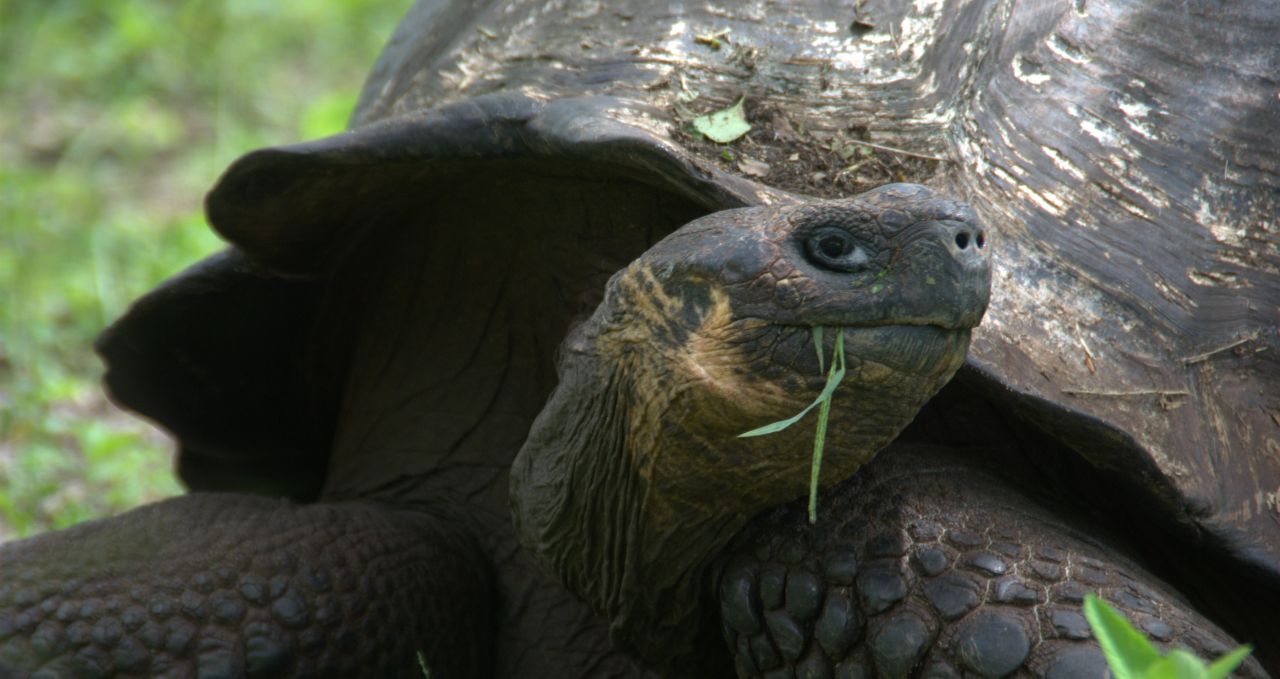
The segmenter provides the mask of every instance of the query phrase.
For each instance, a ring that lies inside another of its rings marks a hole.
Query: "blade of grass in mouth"
[[[739,437],[755,437],[779,432],[794,424],[815,407],[819,407],[819,412],[812,457],[809,493],[808,511],[809,523],[816,524],[817,493],[831,403],[834,392],[844,378],[846,370],[843,341],[843,328],[838,328],[830,368],[827,372],[827,381],[822,391],[814,401],[792,417],[765,425],[739,435]],[[818,354],[820,369],[823,365],[822,342],[822,326],[814,326],[812,333]]]
[[[823,348],[823,326],[812,326],[812,335],[818,361],[820,372],[825,370]]]

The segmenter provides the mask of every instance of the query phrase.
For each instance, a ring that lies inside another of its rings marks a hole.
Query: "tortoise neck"
[[[717,663],[723,663],[710,610],[703,605],[708,569],[723,545],[750,519],[752,512],[737,512],[725,502],[714,506],[679,500],[661,488],[665,480],[653,478],[655,464],[645,463],[661,457],[671,438],[660,423],[646,420],[644,401],[657,397],[634,382],[635,365],[627,372],[618,361],[599,357],[599,336],[583,339],[598,319],[594,317],[572,334],[564,346],[562,379],[513,464],[511,498],[516,530],[527,551],[609,623],[612,644],[640,657],[657,658],[675,652],[686,676],[715,676]],[[654,634],[655,627],[681,635],[681,640],[673,644],[665,634]],[[685,656],[686,646],[702,651]]]

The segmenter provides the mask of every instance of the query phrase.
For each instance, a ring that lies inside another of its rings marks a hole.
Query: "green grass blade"
[[[1084,613],[1099,643],[1116,679],[1144,679],[1147,669],[1162,657],[1146,638],[1132,626],[1126,618],[1096,595],[1087,594],[1084,603]]]
[[[846,368],[845,361],[845,357],[843,337],[843,327],[839,327],[837,331],[836,345],[834,349],[834,356],[833,360],[838,360],[839,364],[839,371],[843,374]]]
[[[795,415],[789,418],[771,423],[738,435],[739,438],[744,438],[760,436],[774,433],[783,430],[799,421],[806,414],[821,403],[823,399],[821,395],[818,398]]]
[[[809,493],[808,516],[810,525],[816,524],[817,516],[817,497],[819,485],[819,480],[831,402],[829,398],[822,401],[819,412],[811,466],[811,475]]]
[[[838,328],[831,364],[823,390],[815,400],[794,416],[741,434],[738,437],[752,437],[774,433],[782,430],[794,424],[816,406],[820,407],[813,449],[809,494],[808,515],[810,524],[816,524],[817,495],[832,398],[836,389],[845,377],[846,371],[843,337],[843,328]],[[823,365],[822,346],[822,326],[814,326],[813,332],[820,365]]]
[[[1207,673],[1208,679],[1224,679],[1242,663],[1252,651],[1252,647],[1248,645],[1244,645],[1223,656],[1208,666]]]
[[[838,328],[832,362],[831,371],[828,376],[828,385],[830,392],[821,404],[814,443],[809,494],[808,516],[811,526],[817,523],[817,496],[831,402],[835,386],[841,382],[846,370],[843,346],[843,328]]]
[[[812,334],[818,361],[819,365],[820,371],[825,372],[823,348],[823,326],[813,326],[812,330]]]
[[[823,402],[828,400],[845,377],[845,329],[841,327],[840,332],[836,333],[836,348],[832,351],[831,368],[827,374],[827,383],[822,388],[822,393],[801,411],[784,420],[779,420],[737,435],[740,438],[748,438],[780,432],[798,421]],[[840,368],[836,368],[837,356],[840,361]]]
[[[843,365],[836,371],[834,363],[829,373],[827,382],[823,390],[815,400],[794,416],[780,421],[774,422],[738,435],[741,438],[754,437],[778,432],[794,424],[815,407],[819,406],[822,402],[830,399],[836,388],[844,377],[846,372]]]

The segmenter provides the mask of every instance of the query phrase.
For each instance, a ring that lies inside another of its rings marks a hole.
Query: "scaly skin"
[[[484,676],[490,663],[491,574],[473,539],[440,517],[413,509],[396,509],[369,502],[301,506],[247,495],[196,494],[141,508],[121,516],[6,545],[0,559],[0,676],[67,677],[151,676],[160,677],[420,677],[419,651],[436,678]]]
[[[725,638],[734,654],[738,677],[852,678],[865,677],[945,679],[969,674],[1067,679],[1104,676],[1106,664],[1081,611],[1084,594],[1095,591],[1132,620],[1161,647],[1185,646],[1203,657],[1216,658],[1237,645],[1155,577],[1088,532],[1087,524],[1045,509],[965,459],[964,449],[892,447],[848,482],[823,495],[818,525],[809,527],[803,506],[791,505],[764,514],[728,549],[718,588]],[[1255,660],[1241,668],[1240,676],[1265,677]]]
[[[671,676],[709,677],[728,669],[728,660],[717,657],[714,609],[703,600],[704,572],[725,544],[759,511],[802,495],[809,484],[813,430],[797,426],[769,436],[742,439],[739,434],[797,413],[814,399],[825,383],[814,348],[812,326],[826,326],[824,354],[829,357],[839,327],[848,369],[833,398],[833,411],[859,414],[831,420],[821,482],[827,486],[847,477],[897,436],[962,363],[971,333],[987,306],[991,271],[984,227],[970,208],[919,185],[888,185],[847,200],[723,211],[693,221],[663,239],[611,280],[605,298],[592,316],[570,333],[561,347],[560,380],[511,468],[513,517],[525,548],[610,623],[612,641]]]

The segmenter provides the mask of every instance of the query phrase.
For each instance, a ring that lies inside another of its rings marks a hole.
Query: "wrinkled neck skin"
[[[648,424],[666,404],[645,403],[650,396],[663,397],[640,388],[625,367],[575,341],[589,339],[579,334],[561,349],[575,368],[566,372],[513,466],[513,518],[526,545],[571,590],[587,601],[609,620],[614,643],[645,658],[665,651],[645,646],[646,636],[633,634],[632,621],[641,620],[674,628],[700,630],[714,628],[713,608],[698,605],[704,594],[700,577],[687,577],[690,571],[703,571],[722,546],[742,527],[752,514],[739,511],[715,511],[695,505],[678,506],[656,483],[625,461],[657,457],[665,433]],[[710,636],[691,642],[704,652],[685,661],[690,676],[713,676],[729,664],[721,655],[723,643]],[[652,434],[652,440],[639,441],[633,432]],[[666,562],[660,555],[675,555],[678,562]]]
[[[758,512],[806,493],[814,432],[813,417],[776,434],[743,440],[737,434],[796,413],[816,397],[825,381],[813,358],[812,373],[801,375],[762,368],[774,355],[794,355],[798,364],[815,355],[809,327],[779,327],[754,319],[735,319],[726,293],[701,281],[663,282],[663,266],[649,267],[642,259],[614,278],[600,310],[572,333],[561,348],[560,382],[512,467],[513,517],[524,542],[565,584],[609,619],[614,642],[644,658],[669,658],[689,676],[711,676],[720,660],[713,606],[704,606],[708,569],[722,547]],[[847,477],[897,435],[923,403],[950,378],[963,359],[969,332],[960,330],[948,343],[949,359],[937,363],[929,351],[925,374],[906,374],[858,357],[859,338],[847,341],[849,378],[835,398],[822,477],[824,487]],[[908,340],[897,349],[904,355],[914,351]],[[694,319],[694,325],[679,327],[675,319]]]

